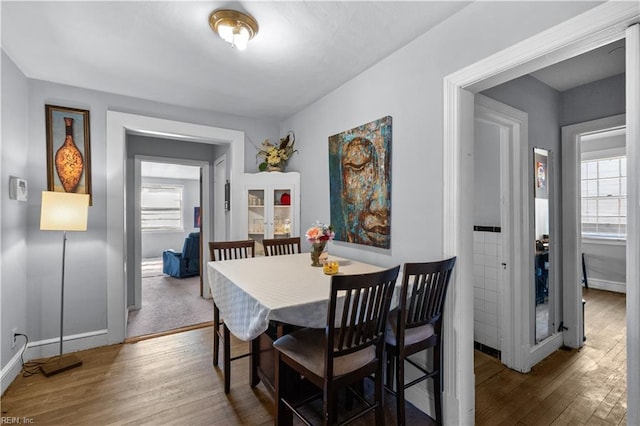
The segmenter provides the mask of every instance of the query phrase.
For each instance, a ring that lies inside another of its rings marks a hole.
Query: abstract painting
[[[387,116],[329,137],[330,214],[336,240],[388,249],[390,245],[391,181],[391,160],[392,116]]]

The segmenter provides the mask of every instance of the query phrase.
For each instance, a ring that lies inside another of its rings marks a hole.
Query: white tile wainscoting
[[[481,227],[475,226],[474,231],[473,242],[474,309],[474,341],[478,344],[500,351],[500,317],[501,313],[500,298],[501,281],[500,266],[502,251],[502,236],[498,227]]]

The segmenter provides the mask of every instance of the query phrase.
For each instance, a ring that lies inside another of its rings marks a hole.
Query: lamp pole
[[[62,263],[61,286],[61,299],[60,322],[60,332],[59,353],[60,359],[62,359],[63,351],[63,329],[64,307],[64,289],[65,267],[65,261],[66,243],[67,239],[66,234],[66,229],[63,233]]]

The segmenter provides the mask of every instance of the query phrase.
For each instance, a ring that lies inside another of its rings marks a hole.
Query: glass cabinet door
[[[255,240],[257,245],[262,246],[262,241],[265,237],[265,226],[267,222],[265,206],[265,191],[261,189],[253,189],[248,191],[248,198],[247,202],[248,210],[248,221],[247,226],[249,238]]]
[[[247,226],[242,231],[251,239],[256,242],[256,256],[264,254],[263,239],[284,238],[299,236],[299,226],[300,206],[299,193],[300,177],[298,172],[280,173],[261,172],[254,174],[244,174],[243,181],[244,201],[247,205],[243,207],[243,227]]]
[[[293,218],[291,204],[291,189],[273,189],[273,215],[272,213],[273,220],[273,238],[287,238],[291,236],[292,222]]]

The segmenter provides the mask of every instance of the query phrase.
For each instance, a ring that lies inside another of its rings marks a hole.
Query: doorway
[[[474,214],[473,230],[474,282],[474,347],[498,357],[507,367],[523,372],[528,371],[522,351],[522,329],[528,325],[522,314],[522,286],[517,284],[527,279],[526,268],[527,263],[523,246],[526,242],[524,230],[528,227],[528,202],[525,177],[519,164],[523,162],[523,147],[528,146],[528,115],[524,112],[480,94],[475,97],[474,178]]]
[[[132,296],[128,295],[128,283],[134,279],[128,275],[127,265],[127,252],[130,258],[134,257],[135,249],[129,238],[133,225],[125,226],[126,221],[134,219],[125,217],[125,206],[133,202],[124,191],[126,180],[133,173],[125,173],[127,162],[127,137],[134,134],[161,136],[167,138],[196,141],[202,144],[221,145],[228,150],[229,166],[229,175],[231,184],[230,197],[231,206],[241,197],[241,188],[233,185],[244,171],[244,132],[208,126],[111,111],[107,111],[107,144],[106,161],[109,174],[106,179],[107,185],[107,253],[107,344],[122,343],[126,335],[126,322],[128,301]],[[239,239],[241,234],[240,224],[229,216],[230,237]],[[208,215],[209,209],[205,209],[202,219],[203,224],[211,223],[211,219]],[[203,238],[209,239],[213,237],[210,228],[202,231]],[[203,205],[209,205],[210,201],[204,200],[208,193],[203,196]],[[208,182],[208,178],[202,180]]]
[[[141,263],[134,265],[142,271],[136,274],[135,288],[133,302],[129,309],[127,324],[127,338],[151,335],[209,322],[213,311],[211,302],[202,298],[202,275],[200,271],[200,255],[202,243],[198,237],[199,244],[185,251],[185,240],[194,241],[194,235],[200,236],[201,222],[202,174],[208,163],[195,164],[191,161],[145,156],[135,156],[134,191],[138,196],[135,204],[135,235],[141,238],[136,244],[141,250]]]
[[[450,367],[445,366],[445,402],[457,409],[447,421],[462,423],[473,423],[473,390],[473,375],[472,324],[463,314],[473,310],[473,297],[464,290],[464,283],[472,282],[472,235],[463,231],[472,227],[469,213],[474,210],[464,195],[470,188],[472,164],[472,149],[468,142],[473,139],[473,99],[475,93],[543,67],[577,55],[622,37],[627,37],[627,117],[633,117],[633,124],[628,123],[627,146],[640,146],[639,116],[640,96],[640,27],[635,25],[640,17],[636,5],[605,3],[573,19],[446,77],[444,83],[444,193],[448,194],[444,200],[444,255],[457,254],[462,259],[452,284],[456,295],[455,307],[445,314],[445,323],[453,324],[445,333],[444,356],[457,361]],[[627,331],[631,344],[628,348],[629,401],[635,401],[640,393],[640,363],[635,355],[638,351],[640,297],[635,297],[640,290],[636,286],[627,290],[635,296],[627,298]],[[635,262],[627,262],[628,282],[638,283],[640,274],[638,241],[633,240],[627,256]],[[639,225],[638,212],[630,214],[630,234],[636,232]],[[629,404],[628,420],[636,423],[640,415],[638,408]],[[635,151],[629,158],[629,169],[638,169],[640,154]],[[574,333],[579,313],[576,306],[570,314]],[[636,183],[632,175],[630,195],[637,201]],[[567,319],[568,309],[563,309]]]

